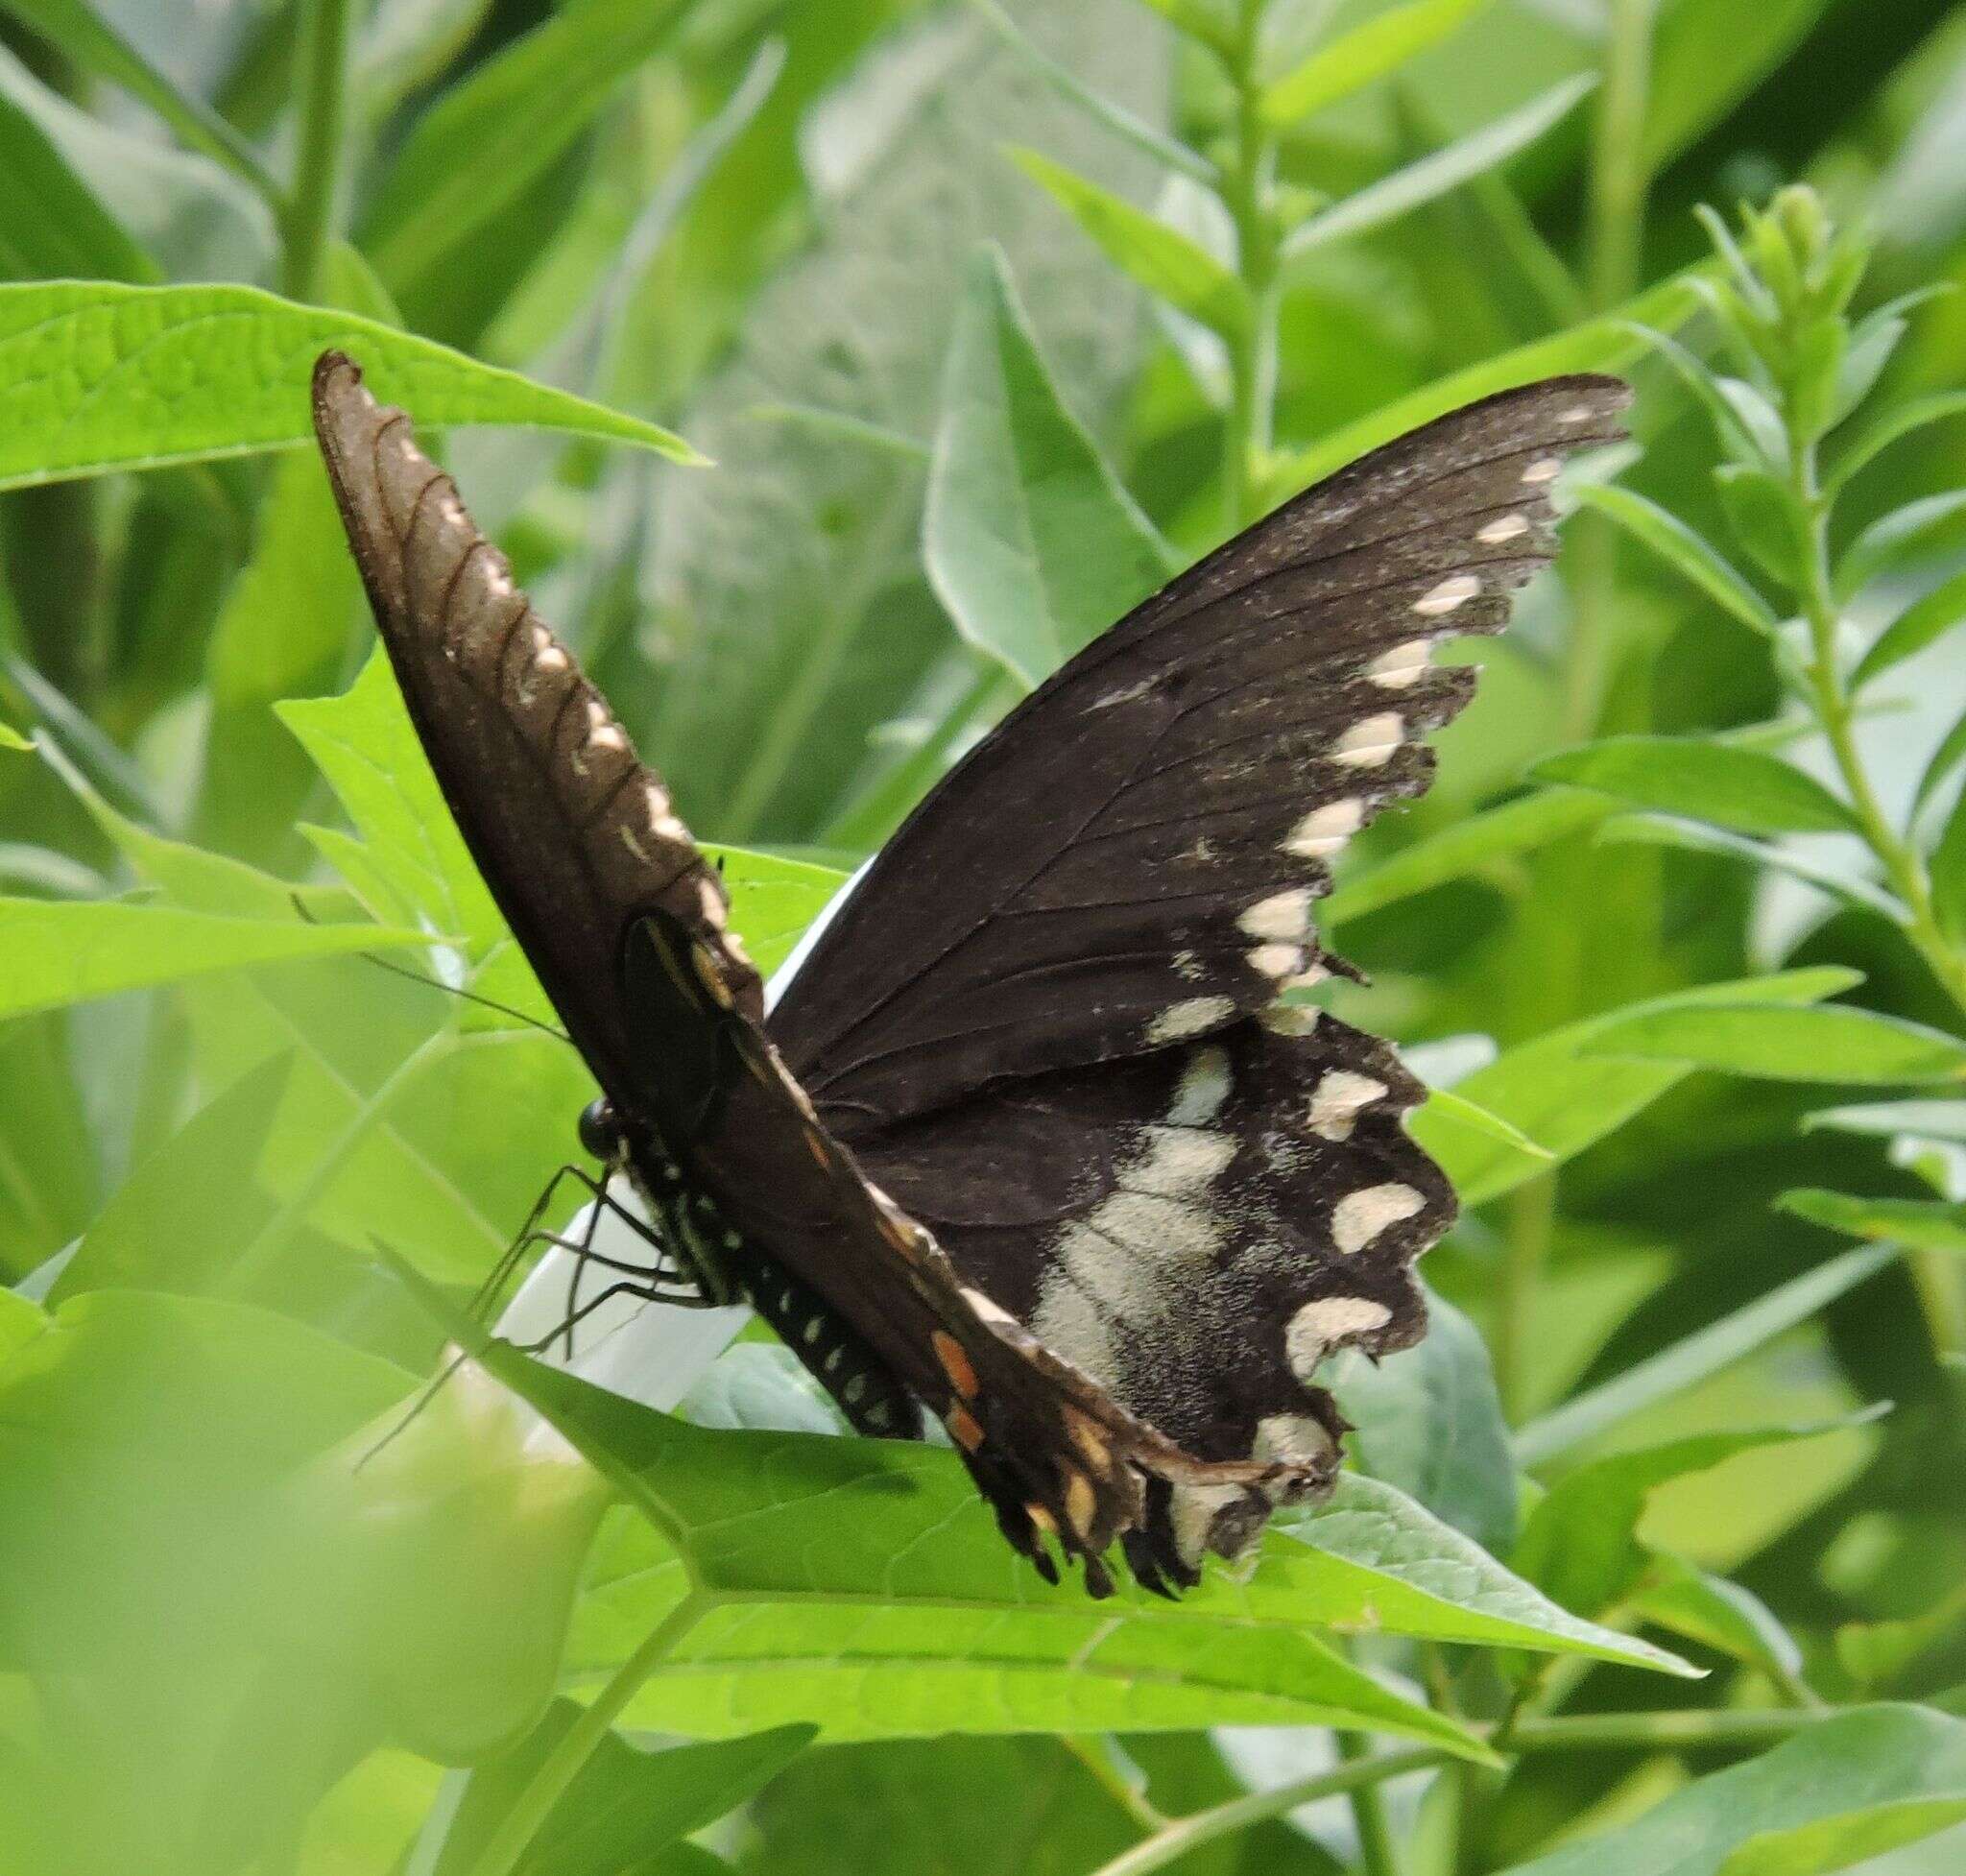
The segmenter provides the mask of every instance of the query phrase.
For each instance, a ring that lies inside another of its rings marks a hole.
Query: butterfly
[[[1096,1596],[1110,1593],[1115,1542],[1139,1583],[1166,1595],[1197,1581],[1205,1556],[1242,1554],[1276,1505],[1329,1490],[1348,1428],[1316,1374],[1336,1350],[1387,1354],[1421,1338],[1426,1312],[1409,1266],[1453,1221],[1452,1188],[1402,1124],[1425,1092],[1387,1044],[1286,993],[1354,970],[1321,947],[1312,917],[1338,851],[1384,806],[1426,789],[1434,759],[1422,738],[1468,702],[1474,673],[1431,661],[1440,638],[1502,628],[1513,592],[1554,553],[1551,485],[1570,451],[1618,441],[1626,387],[1602,375],[1552,377],[1457,410],[1361,458],[1230,541],[1108,630],[1007,715],[918,806],[855,885],[770,1018],[719,878],[608,705],[533,608],[397,411],[377,405],[346,355],[326,353],[314,373],[315,429],[381,636],[447,804],[508,924],[604,1093],[582,1119],[583,1143],[637,1190],[682,1288],[706,1300],[748,1300],[865,1434],[919,1437],[924,1409],[938,1416],[1010,1543],[1055,1581],[1054,1544]]]

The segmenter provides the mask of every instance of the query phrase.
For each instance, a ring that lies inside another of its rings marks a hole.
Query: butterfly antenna
[[[506,1016],[524,1025],[539,1031],[570,1046],[575,1046],[565,1031],[520,1009],[402,965],[376,952],[356,953],[365,961],[394,974]],[[305,923],[318,926],[320,922],[306,907],[297,891],[288,895],[298,916]]]

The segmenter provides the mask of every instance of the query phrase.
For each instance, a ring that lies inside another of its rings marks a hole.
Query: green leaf
[[[1817,1876],[1940,1829],[1966,1813],[1966,1724],[1932,1710],[1905,1705],[1851,1709],[1813,1724],[1757,1759],[1694,1781],[1632,1821],[1610,1827],[1507,1871],[1506,1876]]]
[[[789,1725],[713,1744],[671,1745],[652,1750],[634,1747],[616,1732],[608,1733],[530,1840],[516,1867],[517,1876],[618,1876],[642,1870],[643,1859],[724,1816],[755,1794],[810,1744],[815,1728]],[[581,1714],[574,1702],[559,1699],[519,1747],[473,1772],[445,1839],[432,1876],[468,1876],[497,1825]]]
[[[1829,0],[1775,0],[1747,12],[1723,0],[1685,0],[1660,13],[1652,35],[1651,68],[1645,93],[1642,164],[1644,175],[1655,175],[1751,92],[1762,75],[1775,72],[1829,5]]]
[[[1677,1557],[1654,1553],[1647,1568],[1647,1580],[1630,1604],[1634,1613],[1682,1638],[1697,1642],[1764,1671],[1786,1685],[1799,1678],[1803,1664],[1802,1651],[1782,1623],[1761,1599],[1736,1582],[1706,1572]]]
[[[693,10],[691,0],[576,0],[476,66],[420,116],[380,180],[361,227],[359,243],[392,289],[400,294],[407,284],[451,262],[458,250],[552,166],[635,68],[664,44]]]
[[[1265,87],[1260,98],[1260,112],[1274,127],[1284,128],[1386,77],[1422,53],[1458,31],[1489,0],[1407,0],[1344,32]]]
[[[1361,1469],[1416,1500],[1435,1516],[1492,1552],[1507,1552],[1515,1538],[1518,1490],[1513,1455],[1486,1345],[1469,1317],[1438,1296],[1428,1295],[1428,1331],[1421,1344],[1373,1362],[1352,1351],[1339,1357],[1327,1380],[1343,1413],[1355,1425],[1352,1450]]]
[[[1524,1466],[1537,1466],[1594,1438],[1633,1416],[1701,1383],[1817,1312],[1896,1259],[1893,1249],[1872,1247],[1853,1250],[1818,1265],[1584,1394],[1577,1395],[1520,1429],[1516,1436],[1517,1458]]]
[[[40,1306],[10,1289],[0,1289],[0,1372],[13,1355],[39,1335],[47,1325],[48,1317]]]
[[[0,167],[9,179],[9,187],[0,193],[0,265],[16,277],[83,277],[140,283],[157,281],[162,275],[156,261],[86,186],[41,127],[11,101],[0,96]]]
[[[1546,134],[1596,85],[1595,74],[1585,73],[1565,81],[1524,107],[1363,187],[1302,222],[1285,236],[1279,253],[1285,267],[1302,274],[1306,256],[1323,244],[1376,228],[1497,167]]]
[[[1457,1083],[1454,1092],[1501,1118],[1564,1162],[1621,1125],[1685,1076],[1684,1066],[1610,1060],[1594,1052],[1600,1036],[1636,1014],[1738,1000],[1806,1003],[1836,994],[1856,981],[1855,974],[1833,968],[1820,968],[1702,987],[1561,1027],[1518,1046]],[[1547,1166],[1469,1130],[1440,1127],[1424,1106],[1410,1121],[1413,1135],[1441,1162],[1466,1205],[1485,1204]]]
[[[1596,834],[1599,844],[1636,843],[1669,847],[1719,856],[1783,872],[1850,904],[1903,926],[1909,916],[1893,897],[1863,876],[1811,859],[1789,848],[1773,846],[1700,823],[1660,815],[1625,814],[1607,821]]]
[[[36,747],[35,743],[9,725],[0,721],[0,749],[32,754]]]
[[[0,1018],[71,1004],[208,974],[425,943],[427,935],[372,925],[310,925],[299,919],[226,918],[140,903],[53,902],[0,898]]]
[[[1626,1014],[1602,1029],[1590,1046],[1594,1055],[1674,1061],[1685,1065],[1763,1079],[1884,1084],[1906,1081],[1940,1081],[1966,1078],[1966,1044],[1943,1032],[1903,1020],[1850,1006],[1807,1009],[1705,1002],[1697,1006],[1661,1008]]]
[[[1837,559],[1834,577],[1837,595],[1846,598],[1858,592],[1872,580],[1936,544],[1954,518],[1966,511],[1966,488],[1955,488],[1904,504],[1864,528]]]
[[[1962,792],[1947,820],[1930,854],[1929,867],[1934,910],[1945,932],[1956,944],[1966,945],[1966,792]]]
[[[1650,809],[1684,815],[1754,834],[1811,831],[1854,831],[1858,826],[1849,810],[1813,778],[1768,754],[1698,736],[1633,736],[1611,738],[1545,757],[1529,771],[1533,779],[1593,789]]]
[[[1896,405],[1885,411],[1839,459],[1827,481],[1832,493],[1839,490],[1873,462],[1890,445],[1925,426],[1966,413],[1966,389],[1935,394]]]
[[[1090,436],[1066,406],[1038,348],[1000,254],[980,254],[951,347],[923,517],[923,556],[930,582],[964,637],[1004,664],[1028,689],[1043,679],[1164,581],[1169,568],[1165,549]]]
[[[1626,489],[1593,483],[1576,489],[1577,501],[1604,513],[1731,615],[1757,632],[1771,634],[1778,623],[1772,611],[1739,572],[1708,542],[1683,521],[1649,499]]]
[[[1429,1122],[1437,1136],[1444,1130],[1462,1129],[1491,1142],[1497,1142],[1530,1161],[1546,1167],[1555,1163],[1556,1156],[1508,1121],[1474,1103],[1451,1089],[1430,1089],[1424,1106],[1429,1111]]]
[[[1249,312],[1246,290],[1235,275],[1188,236],[1132,204],[1122,197],[1030,148],[1013,149],[1015,161],[1052,196],[1112,261],[1151,293],[1219,333],[1236,333],[1248,323]]]
[[[682,461],[691,458],[686,445],[656,425],[559,392],[390,327],[241,286],[127,287],[107,281],[0,284],[0,387],[11,420],[0,434],[0,490],[80,476],[228,457],[311,442],[308,391],[314,361],[324,349],[346,349],[362,363],[378,397],[401,403],[428,425],[488,422],[536,424],[642,445]]]
[[[1821,1189],[1799,1189],[1783,1192],[1775,1202],[1778,1208],[1825,1227],[1858,1238],[1943,1252],[1966,1253],[1966,1205],[1943,1202],[1858,1196]]]
[[[1905,610],[1869,647],[1851,675],[1850,686],[1855,691],[1894,665],[1931,645],[1966,614],[1966,572],[1961,572],[1943,582]]]
[[[1461,819],[1432,834],[1419,838],[1364,874],[1346,877],[1319,906],[1320,924],[1329,927],[1371,913],[1460,878],[1506,875],[1505,862],[1598,823],[1611,811],[1594,793],[1547,788]]]
[[[277,204],[281,193],[233,127],[201,100],[181,91],[98,15],[85,0],[0,0],[5,11],[42,36],[84,70],[97,72],[148,106],[189,146],[244,179],[271,204]]]
[[[1652,1491],[1668,1480],[1710,1468],[1738,1454],[1762,1446],[1810,1438],[1860,1423],[1858,1419],[1819,1424],[1735,1429],[1704,1432],[1616,1454],[1580,1465],[1558,1479],[1530,1513],[1511,1561],[1515,1570],[1571,1611],[1597,1618],[1636,1590],[1646,1569],[1647,1555],[1636,1537],[1638,1525]]]
[[[847,881],[849,875],[832,868],[737,848],[706,845],[703,852],[718,868],[731,900],[730,926],[740,937],[761,974],[768,976],[782,964],[813,921]]]
[[[1217,8],[1208,0],[1142,0],[1145,4],[1161,14],[1182,32],[1205,45],[1216,48],[1227,48],[1232,38],[1230,26]]]

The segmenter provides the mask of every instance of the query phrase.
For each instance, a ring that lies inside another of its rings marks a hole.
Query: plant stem
[[[1231,404],[1225,427],[1223,468],[1225,522],[1232,533],[1258,517],[1273,450],[1275,403],[1278,379],[1280,291],[1278,235],[1272,201],[1277,139],[1261,109],[1260,30],[1265,0],[1240,0],[1236,38],[1225,60],[1237,99],[1234,154],[1222,176],[1223,199],[1236,232],[1236,271],[1247,292],[1243,325],[1225,337],[1231,368]]]
[[[1504,1417],[1514,1426],[1524,1414],[1531,1313],[1554,1235],[1557,1183],[1552,1172],[1526,1181],[1510,1198],[1494,1316],[1492,1357],[1497,1387]]]
[[[1136,1876],[1162,1867],[1199,1845],[1279,1816],[1300,1805],[1329,1796],[1349,1793],[1405,1772],[1429,1768],[1445,1763],[1448,1755],[1429,1747],[1409,1747],[1353,1761],[1331,1771],[1230,1801],[1172,1822],[1094,1872],[1092,1876]]]
[[[1835,1715],[1834,1708],[1818,1707],[1752,1710],[1704,1709],[1521,1718],[1507,1733],[1494,1738],[1497,1748],[1515,1753],[1552,1750],[1651,1750],[1711,1746],[1758,1746],[1774,1744]]]
[[[1126,1812],[1138,1827],[1149,1832],[1158,1831],[1170,1820],[1151,1803],[1136,1779],[1126,1776],[1121,1747],[1112,1735],[1084,1736],[1061,1735],[1060,1744],[1080,1762],[1117,1806]]]
[[[320,292],[322,266],[333,227],[347,116],[350,0],[307,0],[295,58],[300,124],[295,181],[283,220],[283,285],[289,297],[306,300]]]
[[[542,1824],[644,1682],[692,1628],[710,1605],[707,1599],[693,1590],[657,1625],[581,1713],[501,1819],[471,1866],[468,1876],[509,1876]]]
[[[1639,282],[1650,173],[1643,143],[1649,93],[1654,0],[1609,0],[1598,107],[1594,121],[1589,212],[1588,285],[1594,309],[1602,312],[1633,295]]]
[[[1399,1876],[1400,1862],[1380,1781],[1355,1787],[1348,1795],[1360,1845],[1360,1867],[1365,1876]],[[1342,1730],[1334,1738],[1341,1762],[1351,1764],[1370,1762],[1370,1736]]]

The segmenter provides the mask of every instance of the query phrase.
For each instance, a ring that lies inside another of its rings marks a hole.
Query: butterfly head
[[[626,1132],[619,1115],[610,1099],[602,1094],[584,1107],[578,1121],[578,1136],[583,1149],[605,1166],[614,1166],[622,1160],[626,1145]]]

